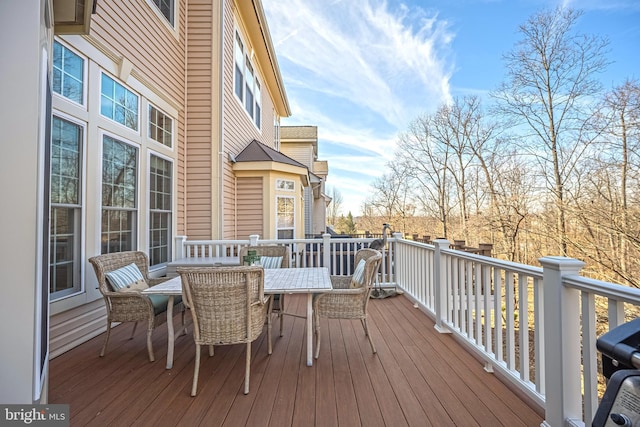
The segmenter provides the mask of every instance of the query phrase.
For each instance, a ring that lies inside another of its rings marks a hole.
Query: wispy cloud
[[[408,114],[414,113],[419,98],[422,110],[450,99],[449,79],[452,71],[447,62],[448,50],[452,37],[446,22],[420,8],[403,6],[390,10],[386,1],[372,0],[335,1],[329,4],[324,0],[264,0],[270,28],[280,63],[289,62],[283,66],[287,90],[292,76],[300,86],[294,90],[306,90],[341,99],[377,115],[390,125],[399,126],[406,124]]]
[[[329,179],[345,196],[345,208],[357,213],[366,195],[366,187],[385,171],[385,165],[393,156],[397,132],[405,129],[409,122],[422,112],[434,110],[440,103],[451,101],[450,79],[454,69],[450,50],[454,35],[447,21],[427,9],[398,3],[391,6],[386,0],[262,0],[294,116],[284,122],[288,125],[318,125],[321,159],[329,161]]]

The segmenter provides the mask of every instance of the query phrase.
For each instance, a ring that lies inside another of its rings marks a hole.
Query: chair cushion
[[[169,296],[163,295],[153,294],[148,296],[151,301],[154,308],[154,314],[157,315],[166,311],[169,298]],[[174,296],[174,306],[182,302],[182,296]]]
[[[265,269],[280,268],[282,264],[282,261],[283,257],[281,256],[277,257],[261,256],[260,259],[261,264]]]
[[[124,267],[112,271],[105,274],[109,283],[114,291],[119,292],[126,292],[143,290],[143,289],[149,288],[141,272],[135,263],[132,263]]]
[[[364,273],[366,261],[362,258],[357,265],[352,276],[351,284],[350,287],[353,288],[361,287],[364,283]]]

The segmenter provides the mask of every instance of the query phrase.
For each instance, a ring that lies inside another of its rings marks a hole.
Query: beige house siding
[[[106,323],[106,314],[105,305],[103,299],[99,299],[82,306],[51,317],[50,322],[50,358],[53,358],[90,339],[104,332]]]
[[[246,178],[238,178],[237,183],[237,216],[238,230],[237,232],[238,238],[248,238],[249,235],[258,234],[260,238],[264,238],[264,234],[263,229],[264,225],[263,216],[263,199],[264,185],[262,177],[248,177]]]
[[[281,144],[281,152],[286,155],[305,165],[313,172],[314,156],[313,150],[311,145],[307,143],[290,143],[289,142]]]
[[[187,121],[186,156],[187,163],[186,174],[187,191],[186,196],[185,234],[193,239],[211,239],[213,223],[212,213],[213,173],[213,158],[215,150],[212,143],[217,132],[213,125],[214,106],[212,100],[213,89],[216,84],[214,80],[214,68],[216,61],[214,54],[214,12],[211,1],[193,0],[189,2],[187,22],[189,34],[187,41],[187,91],[186,108],[188,112]]]
[[[234,50],[235,30],[239,31],[248,51],[252,49],[252,41],[243,29],[242,19],[234,10],[229,1],[225,11],[224,48],[224,113],[224,138],[222,150],[224,154],[222,159],[224,188],[223,199],[223,228],[222,235],[218,238],[233,239],[237,235],[241,235],[238,229],[239,225],[236,221],[238,217],[236,210],[236,197],[235,176],[232,169],[232,164],[228,160],[229,154],[237,155],[254,139],[274,148],[274,132],[273,103],[265,83],[264,75],[257,61],[253,63],[256,75],[261,85],[261,129],[257,128],[234,93],[234,61],[233,54]]]

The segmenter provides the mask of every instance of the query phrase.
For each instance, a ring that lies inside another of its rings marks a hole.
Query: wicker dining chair
[[[244,394],[249,394],[249,388],[251,353],[251,343],[259,337],[262,332],[268,312],[269,298],[264,296],[264,269],[258,266],[240,266],[238,267],[178,267],[177,272],[181,275],[183,299],[190,308],[193,321],[194,337],[196,354],[191,396],[196,396],[200,362],[201,345],[209,345],[209,354],[213,357],[214,345],[246,344],[246,357]],[[271,341],[270,331],[268,328],[268,340]]]
[[[239,257],[242,263],[243,257],[247,255],[249,251],[255,251],[257,256],[273,258],[281,257],[281,263],[278,268],[289,268],[290,255],[288,247],[283,245],[262,245],[258,246],[246,246],[241,248],[239,255]],[[283,319],[285,299],[285,295],[283,294],[272,295],[270,314],[276,313],[280,323],[279,337],[283,337]],[[263,268],[274,268],[267,263],[263,263]],[[271,324],[269,321],[269,327]]]
[[[107,327],[104,343],[100,353],[100,357],[104,356],[109,341],[112,324],[116,322],[135,322],[131,336],[133,338],[139,321],[147,322],[147,345],[148,355],[151,362],[155,360],[152,343],[152,334],[155,327],[163,321],[162,314],[166,312],[169,297],[161,295],[144,295],[139,292],[142,288],[156,285],[168,279],[166,278],[149,278],[149,258],[144,252],[136,251],[126,251],[95,256],[89,259],[94,269],[98,282],[98,287],[103,297],[106,306],[107,316]],[[136,265],[146,283],[136,290],[128,289],[119,292],[114,289],[108,278],[108,274],[127,266],[133,263]],[[175,305],[181,305],[181,298],[175,298]],[[182,319],[184,325],[184,310],[182,310]]]
[[[320,341],[320,317],[335,319],[360,319],[366,336],[367,336],[373,353],[377,353],[368,329],[367,320],[367,309],[373,284],[381,263],[382,255],[379,251],[373,249],[365,248],[357,251],[354,258],[355,272],[350,276],[331,276],[333,290],[316,296],[313,305],[314,321],[316,340],[315,359],[319,357]],[[358,268],[361,260],[365,262]]]

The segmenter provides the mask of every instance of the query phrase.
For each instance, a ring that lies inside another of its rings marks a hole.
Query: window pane
[[[51,160],[50,193],[51,208],[50,215],[50,258],[49,262],[50,278],[50,301],[79,292],[81,288],[79,250],[80,245],[81,189],[81,159],[82,127],[55,116],[52,119],[51,146]]]
[[[52,208],[51,213],[50,248],[50,265],[49,265],[51,277],[50,284],[51,299],[58,298],[80,290],[79,272],[80,264],[77,258],[76,249],[78,244],[79,238],[76,231],[79,228],[76,223],[76,218],[79,217],[79,209],[61,208]]]
[[[174,0],[152,0],[158,8],[162,14],[168,21],[173,27],[174,23]]]
[[[168,160],[152,155],[150,159],[150,209],[149,228],[150,262],[151,266],[169,262],[171,228],[172,202],[171,203],[172,189],[172,163]]]
[[[53,63],[54,67],[53,74],[53,91],[77,103],[82,104],[83,98],[84,59],[79,56],[56,41],[54,41],[54,54]]]
[[[80,147],[82,135],[82,127],[57,117],[53,117],[52,124],[51,163],[51,204],[74,204],[76,205],[80,203]]]
[[[102,191],[102,237],[101,241],[102,253],[109,253],[135,249],[135,223],[137,204],[137,148],[105,135],[103,138]]]
[[[101,97],[101,114],[106,117],[111,119],[134,130],[138,131],[138,111],[139,99],[137,95],[127,89],[122,85],[112,79],[105,74],[102,74]]]
[[[154,140],[164,145],[171,147],[172,145],[172,132],[173,120],[167,115],[158,110],[153,106],[149,106],[149,137]]]

